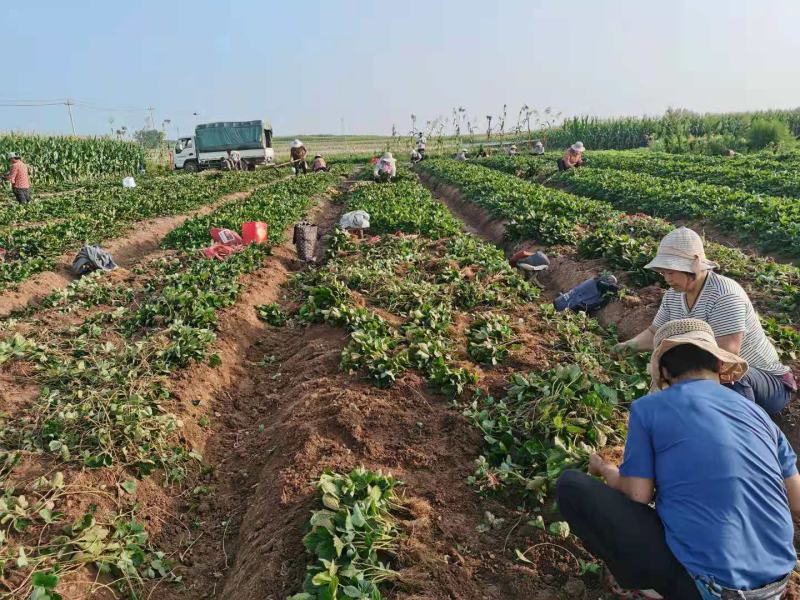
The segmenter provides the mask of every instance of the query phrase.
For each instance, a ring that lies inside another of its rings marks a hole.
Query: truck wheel
[[[185,172],[194,173],[198,171],[198,166],[196,161],[192,160],[187,160],[184,164],[183,169]]]

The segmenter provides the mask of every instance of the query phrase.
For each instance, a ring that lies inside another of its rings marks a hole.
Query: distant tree
[[[751,150],[758,150],[769,148],[776,150],[791,144],[793,141],[793,137],[787,124],[777,119],[767,119],[759,118],[754,119],[747,133],[747,141]]]
[[[163,144],[165,135],[164,132],[156,129],[142,129],[134,132],[133,136],[136,142],[146,149],[159,149]]]

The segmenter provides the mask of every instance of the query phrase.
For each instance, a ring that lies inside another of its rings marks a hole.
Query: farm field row
[[[55,268],[59,255],[69,251],[77,251],[83,243],[98,244],[115,237],[135,226],[138,222],[157,217],[176,215],[204,206],[229,193],[243,191],[277,180],[286,173],[276,170],[265,170],[249,173],[212,173],[207,176],[184,175],[180,176],[146,178],[134,189],[125,189],[118,185],[102,186],[90,191],[82,190],[47,197],[27,205],[5,206],[0,211],[0,246],[6,250],[6,259],[0,266],[0,291],[25,280],[34,274]]]
[[[787,170],[777,173],[767,168],[746,166],[745,158],[724,166],[688,163],[683,170],[683,158],[660,160],[660,154],[645,152],[607,152],[587,153],[588,167],[557,174],[555,163],[557,156],[550,154],[543,156],[494,156],[477,160],[478,164],[511,174],[565,188],[577,194],[611,202],[620,209],[671,218],[703,220],[746,243],[754,243],[761,249],[793,257],[800,256],[800,211],[792,195],[798,195],[798,190],[792,182],[798,180],[798,169]],[[759,181],[763,188],[777,189],[788,196],[766,196],[750,191]],[[702,183],[703,179],[714,183]]]
[[[442,182],[458,187],[465,196],[487,210],[497,219],[507,221],[506,230],[511,239],[519,241],[530,239],[546,244],[574,244],[585,258],[604,258],[611,267],[625,271],[636,286],[660,283],[657,274],[642,268],[654,255],[661,237],[673,228],[670,222],[640,214],[629,215],[619,211],[607,202],[550,188],[481,166],[447,161],[430,161],[420,166],[421,170]],[[784,352],[790,355],[799,351],[795,329],[778,324],[796,321],[800,307],[800,270],[794,266],[777,263],[769,259],[752,257],[736,249],[710,242],[706,248],[709,256],[722,264],[721,273],[730,275],[742,283],[766,318],[764,324]]]
[[[790,163],[775,160],[757,159],[746,156],[729,158],[700,156],[688,156],[646,151],[593,151],[586,154],[592,168],[612,169],[644,173],[655,176],[694,180],[698,182],[724,186],[743,191],[771,196],[800,198],[800,169]]]
[[[270,246],[251,246],[222,262],[197,258],[193,233],[207,228],[207,219],[190,219],[173,232],[168,251],[129,272],[94,273],[49,296],[41,305],[3,322],[0,349],[0,396],[14,390],[15,401],[4,406],[4,418],[0,420],[1,476],[5,492],[1,504],[3,543],[0,552],[4,591],[14,598],[55,598],[59,580],[74,584],[84,566],[96,570],[104,586],[126,597],[137,597],[148,580],[172,578],[165,556],[153,548],[143,522],[136,489],[152,491],[156,481],[169,485],[180,483],[202,457],[187,444],[180,413],[187,411],[170,400],[169,381],[193,363],[220,360],[211,352],[220,312],[233,305],[247,287],[247,275],[262,268],[270,254]],[[285,228],[304,214],[313,198],[327,191],[351,165],[335,166],[334,173],[297,178],[263,187],[241,202],[241,215],[253,214],[271,224],[270,242],[281,240]],[[228,206],[219,207],[219,222],[232,216]]]

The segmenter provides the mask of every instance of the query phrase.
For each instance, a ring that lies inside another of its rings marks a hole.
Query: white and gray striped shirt
[[[652,326],[656,329],[671,320],[690,318],[700,319],[708,323],[712,328],[716,337],[742,332],[743,338],[740,354],[748,363],[750,367],[776,375],[782,375],[791,369],[781,364],[776,350],[763,331],[758,315],[745,291],[738,283],[713,271],[709,271],[704,286],[690,311],[687,306],[685,293],[670,289],[664,294],[659,310],[654,319]]]

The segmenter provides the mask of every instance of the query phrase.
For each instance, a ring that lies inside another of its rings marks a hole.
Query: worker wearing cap
[[[374,179],[379,182],[388,182],[395,178],[397,173],[396,162],[392,153],[387,151],[381,157],[375,164],[374,171]]]
[[[661,241],[655,258],[644,267],[660,273],[670,287],[664,295],[659,309],[650,327],[632,339],[617,345],[614,350],[648,351],[653,349],[654,332],[668,321],[685,318],[698,318],[710,324],[720,347],[747,360],[749,368],[742,378],[729,384],[733,389],[758,404],[770,414],[778,413],[789,401],[791,392],[796,390],[796,383],[789,367],[782,364],[775,348],[763,331],[759,317],[746,293],[738,283],[714,272],[718,265],[706,258],[702,240],[696,232],[684,226],[670,232]]]
[[[296,175],[298,175],[302,169],[303,174],[307,174],[307,166],[305,158],[307,153],[306,149],[302,142],[298,139],[296,139],[291,143],[290,154],[290,158]]]
[[[28,167],[22,160],[19,154],[15,152],[12,152],[7,155],[10,162],[10,168],[8,172],[3,175],[3,179],[9,181],[11,185],[13,193],[18,203],[22,204],[26,204],[31,201],[30,190],[30,182],[29,178]]]
[[[583,142],[577,141],[567,149],[562,159],[564,170],[577,167],[583,166],[585,163],[583,156],[585,149]]]
[[[312,164],[312,172],[319,172],[328,171],[328,167],[325,160],[320,153],[315,155],[314,160]]]
[[[762,409],[721,384],[737,380],[748,368],[746,360],[718,346],[711,325],[697,318],[666,322],[655,334],[650,371],[656,391],[635,401],[631,407],[623,462],[619,468],[596,455],[590,456],[589,474],[603,478],[606,484],[578,471],[565,471],[557,483],[559,509],[573,531],[591,552],[604,561],[613,579],[625,588],[647,590],[638,597],[662,597],[685,600],[730,598],[779,600],[797,559],[793,541],[792,516],[800,517],[800,484],[795,453],[783,434]],[[648,506],[655,499],[655,509]]]
[[[462,161],[462,162],[467,160],[467,149],[463,148],[456,154],[455,159],[457,161]]]

